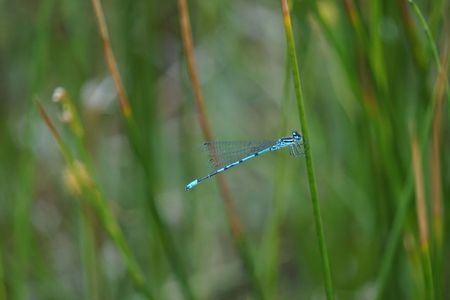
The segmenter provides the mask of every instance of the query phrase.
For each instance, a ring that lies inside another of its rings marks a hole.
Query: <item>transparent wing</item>
[[[213,168],[217,169],[225,166],[229,164],[237,161],[247,156],[271,146],[277,142],[275,139],[270,141],[228,141],[206,142],[203,144],[204,150],[208,152],[210,162]]]
[[[296,143],[292,145],[291,144],[289,151],[291,156],[298,157],[305,156],[305,151],[303,143]]]

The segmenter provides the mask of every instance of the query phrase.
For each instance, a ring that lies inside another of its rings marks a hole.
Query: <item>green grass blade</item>
[[[305,151],[306,164],[310,191],[314,214],[314,218],[322,261],[322,270],[325,282],[325,287],[327,299],[333,299],[334,295],[331,276],[331,273],[326,245],[320,208],[314,171],[312,153],[310,146],[308,124],[306,120],[306,114],[304,104],[303,94],[297,58],[293,33],[288,5],[286,0],[282,0],[282,10],[290,61],[293,75],[296,99],[302,131]]]

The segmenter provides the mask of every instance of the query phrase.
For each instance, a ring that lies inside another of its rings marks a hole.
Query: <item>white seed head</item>
[[[62,101],[61,100],[66,96],[66,90],[62,87],[57,87],[54,91],[53,93],[52,100],[57,103]]]
[[[73,120],[73,116],[71,111],[67,109],[64,109],[60,115],[60,118],[59,118],[62,123],[68,124]]]

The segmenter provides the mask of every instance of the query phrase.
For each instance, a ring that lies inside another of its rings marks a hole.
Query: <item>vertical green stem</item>
[[[413,199],[412,197],[413,183],[412,170],[409,171],[403,190],[399,198],[400,198],[388,240],[387,245],[384,251],[384,255],[380,265],[380,268],[377,279],[377,289],[375,299],[383,299],[383,295],[388,282],[390,273],[392,269],[396,252],[400,241],[403,226],[405,221]]]
[[[132,280],[136,287],[146,299],[154,299],[151,290],[146,284],[143,274],[128,245],[117,221],[110,209],[106,200],[101,193],[92,177],[87,170],[85,174],[81,175],[80,169],[83,164],[81,163],[77,164],[75,159],[68,146],[61,137],[55,126],[46,112],[37,100],[34,101],[42,118],[43,119],[58,145],[61,153],[67,165],[74,174],[75,178],[81,189],[76,196],[82,199],[86,199],[95,209],[103,226],[108,233],[115,244],[123,259]],[[76,114],[75,109],[72,114]]]
[[[194,55],[194,50],[188,6],[186,0],[179,0],[178,3],[181,33],[188,71],[194,95],[196,109],[198,112],[198,120],[205,140],[209,141],[213,140],[213,135],[206,108],[204,96],[201,88]],[[242,228],[241,222],[230,191],[224,177],[220,174],[216,177],[218,184],[220,193],[222,197],[229,226],[234,243],[238,249],[243,266],[248,274],[255,296],[259,299],[264,299],[264,290],[255,271],[255,263],[249,249],[246,236]]]
[[[396,211],[393,223],[388,240],[380,266],[380,268],[377,279],[377,289],[375,299],[382,299],[394,264],[394,260],[397,249],[400,244],[402,229],[406,221],[407,215],[413,199],[412,195],[414,186],[413,184],[412,167],[408,171],[407,175],[401,195],[399,196],[400,200]],[[432,122],[432,117],[434,113],[434,105],[429,105],[425,114],[423,126],[420,132],[420,140],[422,148],[426,145],[428,145],[428,141]]]
[[[0,243],[0,299],[7,299],[6,294],[4,270],[3,261],[3,255],[2,246]]]
[[[166,251],[171,265],[174,269],[176,277],[180,283],[183,292],[186,298],[191,299],[195,299],[194,294],[188,280],[188,276],[182,261],[171,235],[170,231],[160,215],[153,193],[154,193],[151,183],[155,180],[152,172],[153,162],[152,157],[146,154],[145,149],[145,139],[133,115],[132,109],[129,102],[127,94],[118,69],[116,60],[112,49],[104,14],[100,0],[92,0],[94,10],[98,26],[99,32],[103,45],[104,56],[115,85],[122,114],[127,126],[129,140],[135,154],[138,159],[141,163],[146,177],[147,185],[146,185],[149,198],[147,202],[149,206],[148,208],[162,242],[162,244]]]
[[[292,27],[287,0],[281,0],[284,24],[291,66],[293,73],[295,92],[302,131],[305,151],[306,164],[312,204],[314,214],[314,218],[322,261],[322,266],[325,283],[325,287],[327,299],[333,299],[334,297],[331,275],[328,256],[319,203],[313,165],[312,153],[310,147],[309,133],[304,104],[302,88],[298,64]]]
[[[432,52],[433,58],[439,72],[441,71],[442,67],[442,65],[439,56],[438,50],[436,44],[433,39],[432,34],[427,22],[424,17],[420,9],[416,3],[412,0],[408,0],[408,1],[412,6],[419,19],[427,38],[428,44]],[[450,109],[450,94],[448,91],[447,93],[447,98]],[[449,91],[450,87],[446,90]],[[448,88],[448,84],[447,82],[447,86]]]
[[[79,208],[79,212],[80,220],[79,219],[81,250],[83,267],[85,272],[84,276],[87,292],[86,294],[88,298],[93,300],[102,298],[100,297],[99,280],[100,282],[99,270],[99,266],[98,259],[96,251],[94,230],[90,221],[89,208],[84,202],[82,207]]]
[[[409,4],[410,3],[418,17],[421,24],[425,32],[428,42],[429,45],[432,51],[433,57],[433,58],[439,69],[441,68],[441,63],[440,65],[439,57],[436,45],[435,44],[428,25],[420,9],[417,5],[413,0],[408,0]]]
[[[240,235],[235,237],[234,241],[237,248],[242,261],[243,266],[247,274],[248,274],[251,285],[252,285],[254,298],[263,300],[266,299],[262,285],[261,287],[260,279],[258,278],[252,253],[245,235]]]

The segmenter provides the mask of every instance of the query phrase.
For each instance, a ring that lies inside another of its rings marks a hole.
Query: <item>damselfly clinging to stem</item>
[[[194,180],[185,186],[186,191],[190,190],[201,182],[211,177],[227,170],[233,167],[243,163],[255,157],[268,152],[276,151],[283,148],[289,147],[290,154],[293,156],[300,156],[304,155],[303,140],[302,135],[295,131],[293,131],[292,136],[280,138],[279,140],[251,142],[205,142],[204,146],[208,152],[210,157],[210,161],[215,169],[213,172],[205,176]]]

